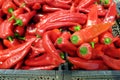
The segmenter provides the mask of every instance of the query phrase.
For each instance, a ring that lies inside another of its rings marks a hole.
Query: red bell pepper
[[[32,37],[32,39],[27,42],[26,42],[22,44],[16,45],[18,46],[13,47],[3,50],[0,51],[0,61],[4,61],[12,56],[13,56],[18,53],[22,51],[31,44],[32,44],[32,43],[35,39],[36,38],[33,39]]]
[[[2,8],[3,12],[6,14],[11,14],[13,11],[14,10],[17,8],[16,5],[11,1],[13,0],[7,0],[3,3]]]
[[[68,57],[69,62],[70,62],[74,65],[75,65],[80,68],[87,70],[107,70],[108,68],[104,63],[102,60],[86,60],[76,57],[72,58],[74,57]]]
[[[90,44],[88,43],[84,43],[80,45],[77,51],[77,55],[81,58],[86,59],[91,59],[92,55],[92,48]]]
[[[51,40],[50,39],[49,35],[50,31],[49,31],[45,33],[44,32],[43,39],[43,46],[46,52],[50,54],[52,56],[54,56],[52,57],[56,60],[56,64],[58,64],[58,65],[65,62],[64,59],[63,61],[61,57],[60,57],[58,52],[54,46]]]
[[[30,49],[30,47],[32,43],[35,39],[33,39],[25,44],[27,44],[28,45],[21,50],[15,53],[10,57],[7,58],[0,66],[1,69],[8,69],[12,67],[20,61],[25,58],[25,57],[28,53]]]
[[[113,24],[114,23],[100,23],[102,24],[93,25],[89,27],[83,29],[72,34],[71,38],[70,39],[72,43],[76,45],[80,45],[82,43],[91,41],[91,40],[101,34],[109,29]]]
[[[8,37],[9,36],[13,36],[14,35],[13,30],[13,25],[14,21],[12,20],[13,21],[5,20],[0,24],[0,38],[4,38],[3,39]]]
[[[14,25],[22,26],[26,26],[30,20],[36,13],[36,11],[33,11],[29,12],[21,14],[18,16],[17,17],[15,20],[16,22],[15,21]]]
[[[56,42],[55,42],[58,47],[59,48],[61,48],[59,49],[66,53],[70,56],[76,56],[77,47],[70,42],[69,42],[68,38],[69,40],[70,35],[71,34],[67,32],[63,32],[61,36],[58,38],[57,38]]]
[[[117,16],[116,3],[114,2],[113,1],[110,5],[109,9],[108,10],[104,19],[104,22],[108,23],[106,22],[111,22],[115,21],[115,17]]]
[[[13,38],[9,36],[8,39],[3,39],[3,43],[5,47],[6,46],[8,48],[14,47],[20,44],[20,43],[17,39],[13,39]]]

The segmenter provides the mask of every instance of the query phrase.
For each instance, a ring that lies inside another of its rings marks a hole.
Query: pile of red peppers
[[[71,70],[120,70],[120,37],[118,36],[113,36],[112,31],[112,26],[115,24],[115,20],[120,17],[119,16],[116,9],[116,5],[114,1],[112,0],[0,0],[0,69],[13,69],[36,70],[52,70],[57,69],[60,65],[69,62],[71,65],[72,63]]]

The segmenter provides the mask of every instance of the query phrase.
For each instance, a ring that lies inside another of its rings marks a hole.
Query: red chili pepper
[[[3,39],[8,37],[9,36],[13,36],[14,35],[13,30],[13,25],[14,21],[4,20],[0,25],[0,38],[4,38]]]
[[[58,66],[54,65],[49,65],[47,66],[43,66],[33,67],[25,66],[21,69],[28,70],[52,70]]]
[[[16,26],[14,30],[15,33],[19,34],[19,36],[22,36],[25,32],[25,31],[24,27],[18,26]]]
[[[68,57],[69,62],[70,62],[74,65],[75,65],[80,68],[87,70],[107,70],[108,68],[104,63],[102,60],[86,60],[76,57],[72,58],[74,57]]]
[[[96,1],[94,0],[81,0],[77,7],[78,11],[80,8],[86,8],[91,5]]]
[[[43,46],[46,52],[50,54],[52,56],[54,56],[52,57],[56,59],[56,64],[58,64],[58,65],[65,62],[64,59],[63,61],[61,57],[60,57],[58,52],[51,41],[49,37],[49,33],[51,32],[47,31],[49,32],[44,33],[43,38]]]
[[[113,46],[110,45],[105,48],[104,49],[104,53],[109,56],[115,58],[120,58],[120,49],[118,48],[113,47]]]
[[[30,49],[30,47],[32,43],[35,39],[33,39],[25,44],[27,44],[28,45],[21,50],[17,52],[10,57],[7,58],[0,66],[1,69],[8,69],[12,67],[20,61],[25,58],[25,57],[28,53]]]
[[[33,10],[39,10],[41,8],[41,4],[39,3],[35,3],[32,7]]]
[[[0,16],[0,25],[3,21],[3,20]]]
[[[100,37],[100,42],[104,44],[111,44],[113,41],[113,35],[112,34],[108,32],[105,32],[101,34]]]
[[[93,5],[92,6],[89,13],[88,12],[88,17],[87,21],[86,26],[96,25],[98,22],[98,16],[97,5],[95,4]],[[93,17],[93,15],[94,15],[94,16]]]
[[[74,32],[77,31],[81,30],[81,25],[75,25],[77,26],[73,26],[69,28],[69,30]]]
[[[6,14],[10,14],[16,9],[16,5],[11,1],[13,0],[7,0],[3,3],[2,8],[3,12]]]
[[[114,0],[100,0],[101,5],[102,5],[106,8],[108,8],[111,4],[113,1]]]
[[[0,8],[1,8],[3,4],[5,1],[6,0],[0,0]]]
[[[116,3],[114,2],[113,1],[110,5],[109,9],[108,10],[104,19],[104,22],[108,23],[106,22],[111,22],[115,21],[115,17],[117,16]]]
[[[61,36],[58,38],[57,38],[56,42],[55,42],[58,47],[58,49],[59,47],[61,51],[62,49],[62,51],[67,53],[68,55],[72,56],[76,56],[77,47],[70,42],[69,42],[68,38],[69,39],[68,37],[70,37],[70,33],[66,32],[63,32]]]
[[[25,3],[31,5],[29,4],[41,3],[41,4],[45,2],[45,0],[24,0]]]
[[[61,31],[58,29],[54,29],[50,31],[50,37],[52,42],[54,43],[59,36],[61,35]]]
[[[105,10],[103,6],[98,4],[97,6],[98,16],[100,17],[104,17],[106,15],[107,11],[108,10]]]
[[[30,10],[26,5],[24,1],[25,0],[13,0],[16,5],[23,8],[27,11],[30,12]]]
[[[36,29],[35,24],[29,24],[31,25],[27,25],[25,35],[34,35],[32,36],[36,35]]]
[[[21,68],[24,61],[25,60],[23,60],[19,61],[15,66],[14,69],[20,69]]]
[[[91,59],[92,55],[92,48],[90,44],[88,43],[84,43],[80,45],[77,51],[77,55],[82,58],[85,59]]]
[[[26,12],[28,13],[21,14],[18,16],[17,17],[15,20],[17,21],[13,24],[15,25],[22,26],[26,26],[30,20],[36,13],[35,11],[30,11],[32,12]]]
[[[91,40],[99,35],[104,32],[108,30],[113,24],[114,23],[100,23],[102,24],[93,25],[89,27],[83,29],[72,34],[71,38],[70,38],[72,43],[76,45],[80,45],[82,43],[91,41]]]
[[[43,5],[42,9],[43,9],[44,12],[53,12],[58,11],[63,9],[60,8],[55,8],[47,5]]]
[[[34,39],[30,39],[32,40],[28,40],[30,41],[22,44],[16,45],[18,46],[13,47],[3,50],[0,51],[0,61],[4,61],[12,56],[13,56],[18,53],[19,55],[20,53],[18,52],[21,52],[27,47],[31,44],[33,44],[31,43],[35,40]]]
[[[116,70],[120,70],[120,59],[115,59],[110,57],[106,55],[102,55],[100,54],[101,57],[105,64],[112,68],[112,69]]]
[[[31,46],[32,50],[30,56],[30,58],[32,58],[44,53],[45,51],[45,49],[44,49],[42,44],[43,40],[39,38],[35,40],[33,44],[35,46]]]
[[[0,50],[3,50],[4,48],[2,41],[0,41]]]
[[[114,42],[114,45],[118,48],[120,48],[120,38]]]
[[[33,58],[30,58],[25,61],[25,65],[30,66],[45,66],[52,65],[56,65],[55,58],[53,58],[53,56],[48,53],[43,53],[43,55]]]
[[[5,47],[6,46],[8,48],[14,47],[20,44],[20,43],[17,39],[13,39],[13,38],[9,36],[7,39],[3,39],[3,43]]]

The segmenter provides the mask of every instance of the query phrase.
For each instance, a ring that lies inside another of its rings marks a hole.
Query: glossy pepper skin
[[[5,20],[0,24],[0,38],[3,38],[4,39],[8,37],[9,36],[13,36],[14,35],[13,30],[13,25],[14,21],[12,20],[13,21]]]
[[[118,48],[113,47],[109,45],[105,47],[107,48],[104,49],[104,53],[109,56],[115,58],[120,58],[120,49]]]
[[[103,22],[108,23],[106,22],[111,22],[115,21],[115,18],[117,14],[116,5],[115,1],[114,3],[113,1],[110,5],[110,6],[107,12]]]
[[[102,60],[86,60],[76,57],[68,57],[68,59],[71,63],[79,68],[81,68],[87,70],[107,70],[108,68],[104,63]]]
[[[89,42],[90,41],[94,38],[106,31],[114,24],[112,23],[99,23],[101,24],[93,25],[91,26],[83,29],[72,34],[72,36],[70,38],[71,42],[76,45],[79,45],[85,42]]]
[[[25,61],[25,65],[30,66],[45,66],[52,65],[56,65],[55,60],[52,55],[51,55],[48,53],[43,53],[43,55],[33,58],[30,58]]]
[[[56,42],[55,42],[59,49],[63,51],[64,52],[65,52],[70,56],[76,56],[77,47],[71,43],[68,39],[70,38],[70,33],[66,32],[63,32],[61,36],[58,38],[57,38]]]
[[[3,50],[0,51],[0,61],[4,61],[12,56],[13,56],[18,53],[21,52],[27,47],[34,41],[34,39],[30,39],[32,40],[29,40],[29,42],[26,42],[22,44],[16,45],[18,46],[13,47]]]
[[[58,65],[65,62],[65,61],[60,58],[62,57],[60,57],[58,52],[51,41],[49,37],[49,31],[45,33],[44,32],[43,39],[43,43],[42,43],[44,48],[46,52],[50,54],[52,56],[54,56],[52,57],[56,59],[56,64],[58,64]]]
[[[11,1],[13,0],[7,0],[3,3],[2,8],[3,12],[6,14],[11,14],[13,11],[14,10],[17,8],[16,5]]]
[[[21,51],[18,52],[13,55],[5,60],[0,66],[1,69],[8,69],[12,67],[24,58],[28,53],[30,49],[30,47],[32,43],[35,39],[30,40],[32,41],[27,42],[28,45]]]
[[[108,56],[106,55],[100,54],[101,57],[105,64],[109,66],[111,68],[115,70],[120,70],[120,59],[116,59]]]
[[[77,54],[80,58],[87,59],[88,59],[88,60],[92,58],[92,48],[90,44],[88,43],[84,43],[82,44],[78,47]]]
[[[14,47],[20,44],[20,42],[16,39],[9,40],[9,36],[8,39],[3,39],[3,44],[8,48]]]
[[[21,14],[20,15],[16,17],[15,21],[17,21],[13,24],[15,25],[22,26],[26,26],[30,20],[36,13],[36,11],[33,11],[29,12]]]

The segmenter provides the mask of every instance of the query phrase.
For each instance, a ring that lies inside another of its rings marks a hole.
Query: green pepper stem
[[[20,19],[16,19],[16,22],[12,25],[17,25],[22,26],[23,25],[23,21]]]
[[[74,31],[79,31],[81,28],[81,26],[77,25],[78,26],[74,26]]]
[[[105,44],[111,44],[112,41],[111,38],[105,38],[104,41]]]
[[[96,47],[95,46],[95,42],[90,42],[92,48]]]
[[[84,55],[88,53],[88,51],[87,47],[82,47],[79,49],[80,53],[80,54]]]
[[[61,52],[60,55],[60,56],[63,60],[65,57],[63,52]]]
[[[10,21],[12,20],[15,19],[15,16],[13,15],[7,20]]]
[[[11,43],[13,40],[14,39],[10,36],[8,36],[7,38]]]
[[[9,8],[8,11],[10,13],[11,13],[15,10],[13,8]]]
[[[18,39],[23,40],[25,40],[25,37],[20,37],[22,36],[18,37]]]
[[[41,38],[41,36],[37,34],[36,35],[37,38]]]
[[[14,35],[16,37],[20,37],[19,33],[15,32]]]
[[[73,44],[77,44],[79,40],[79,37],[77,35],[73,35],[70,39]]]
[[[62,42],[62,38],[58,38],[57,40],[57,44],[61,44]]]

